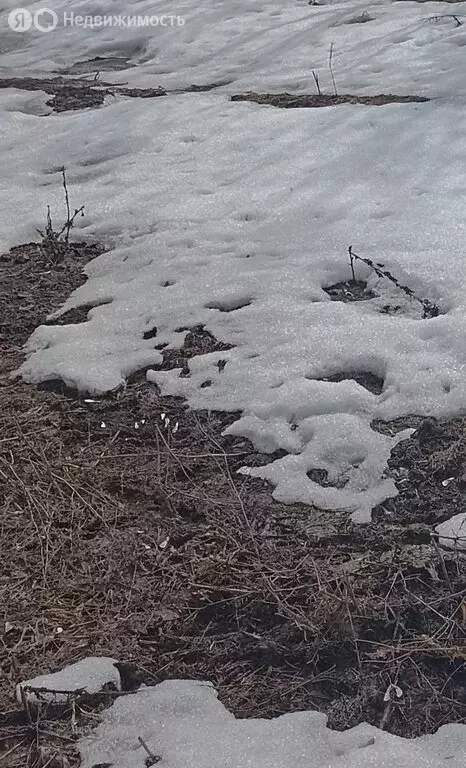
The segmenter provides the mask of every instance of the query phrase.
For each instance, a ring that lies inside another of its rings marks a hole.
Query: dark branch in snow
[[[423,318],[432,318],[437,317],[440,313],[440,308],[434,303],[429,300],[418,297],[411,288],[400,283],[398,279],[389,272],[382,263],[374,263],[371,259],[359,256],[352,250],[352,246],[349,246],[348,251],[350,259],[350,265],[352,273],[352,279],[355,283],[354,261],[358,260],[371,267],[378,276],[386,278],[392,282],[400,290],[410,297],[416,300],[423,306]]]

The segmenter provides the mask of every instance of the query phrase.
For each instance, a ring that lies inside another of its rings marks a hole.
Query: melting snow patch
[[[442,546],[453,549],[462,550],[466,550],[466,513],[464,512],[458,514],[438,525],[435,530],[439,535],[439,542]]]
[[[259,435],[261,452],[270,453],[282,447],[291,454],[263,467],[245,467],[240,470],[243,474],[263,478],[275,485],[274,498],[281,502],[290,504],[296,501],[324,508],[351,512],[353,521],[364,523],[371,522],[371,509],[386,499],[398,495],[394,481],[383,476],[391,450],[400,441],[410,436],[413,430],[404,430],[392,438],[371,429],[370,422],[354,416],[337,413],[310,417],[302,420],[296,428],[277,419],[262,423],[255,417],[244,417],[225,430],[227,434],[244,435],[248,437]],[[325,472],[330,484],[324,486],[312,479],[312,472],[315,468]],[[343,488],[340,481],[342,477],[348,478]]]
[[[462,123],[465,84],[459,61],[463,32],[452,24],[425,24],[425,9],[414,3],[330,3],[313,10],[304,2],[235,0],[233,13],[224,4],[184,0],[182,11],[186,24],[124,29],[98,26],[87,36],[77,27],[58,25],[53,35],[10,35],[0,65],[12,71],[69,69],[73,64],[109,56],[137,65],[124,71],[128,87],[181,89],[192,83],[231,83],[211,93],[172,93],[163,99],[115,99],[106,109],[42,118],[9,110],[3,113],[0,178],[7,202],[0,210],[2,249],[30,240],[43,225],[44,211],[63,211],[61,165],[66,165],[71,198],[86,205],[86,217],[76,219],[74,237],[105,243],[109,250],[84,267],[88,278],[55,316],[93,304],[85,323],[39,326],[26,344],[21,374],[32,383],[61,380],[71,389],[91,396],[122,387],[133,372],[154,366],[148,376],[165,394],[184,397],[192,408],[243,413],[242,426],[258,450],[291,454],[262,470],[274,485],[277,498],[351,511],[361,519],[369,519],[370,507],[396,492],[393,482],[384,478],[391,442],[374,434],[370,422],[414,414],[448,418],[466,409],[466,273],[464,269],[464,162],[466,143]],[[313,89],[313,66],[328,92],[329,41],[334,39],[337,91],[359,95],[419,93],[426,103],[385,104],[371,110],[362,103],[327,109],[273,109],[253,103],[230,102],[229,95],[255,89],[262,93],[303,95]],[[441,309],[443,315],[422,320],[421,305],[363,262],[350,269],[347,251],[350,242],[374,265],[383,265],[399,282]],[[330,373],[369,371],[385,381],[371,392],[354,381],[322,382]],[[174,354],[183,344],[182,328],[201,328],[219,343],[206,349],[197,333],[188,355]],[[166,0],[129,1],[126,14],[166,14]],[[329,484],[348,476],[346,488],[324,487],[307,476],[313,470],[326,471]],[[22,100],[3,89],[0,103],[20,109]],[[364,11],[376,18],[369,24],[344,24]],[[61,21],[71,0],[57,0],[54,9]],[[103,0],[99,13],[112,13],[112,0]]]
[[[379,768],[444,768],[463,768],[466,748],[466,725],[444,725],[435,735],[406,740],[365,724],[344,732],[333,731],[326,728],[326,715],[311,711],[287,714],[272,720],[258,719],[237,719],[218,701],[216,692],[210,683],[174,680],[164,682],[153,688],[143,688],[133,695],[119,698],[112,707],[102,714],[103,721],[94,732],[77,743],[82,756],[82,768],[111,764],[113,768],[140,768],[145,764],[153,765],[158,757],[161,765],[173,768],[265,768]]]
[[[120,689],[120,676],[118,671],[114,666],[116,660],[109,657],[87,657],[76,663],[66,667],[58,672],[40,676],[20,683],[16,689],[17,700],[21,703],[21,687],[30,701],[44,700],[58,702],[66,701],[70,693],[79,690],[83,690],[88,693],[95,693],[101,690],[106,684],[111,683]],[[36,689],[45,689],[40,692]]]

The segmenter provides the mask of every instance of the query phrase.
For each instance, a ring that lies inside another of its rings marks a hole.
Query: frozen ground
[[[289,455],[253,472],[272,481],[277,499],[351,510],[355,519],[368,520],[371,508],[397,491],[382,474],[394,440],[372,431],[370,422],[411,413],[451,416],[466,408],[465,360],[464,173],[466,142],[462,128],[465,90],[462,62],[466,33],[445,4],[339,2],[311,8],[307,3],[260,2],[202,3],[189,1],[176,7],[184,26],[148,28],[62,28],[61,13],[79,10],[67,2],[55,3],[60,25],[51,33],[18,33],[2,27],[1,73],[38,75],[65,69],[94,56],[129,57],[134,67],[104,76],[118,82],[179,88],[195,83],[229,82],[210,94],[179,94],[151,100],[109,99],[101,109],[40,117],[40,97],[11,89],[1,90],[2,128],[0,229],[3,249],[36,236],[35,227],[43,227],[47,203],[57,219],[63,207],[60,167],[65,164],[73,205],[86,204],[86,217],[78,220],[79,237],[104,239],[110,250],[87,267],[89,282],[72,295],[61,311],[84,304],[94,305],[86,324],[39,328],[30,339],[22,372],[29,381],[60,378],[71,386],[94,394],[121,386],[127,376],[142,366],[154,366],[148,377],[166,393],[185,396],[193,407],[243,411],[232,432],[248,435],[262,452],[284,449]],[[334,42],[333,68],[339,92],[412,94],[433,98],[429,103],[285,110],[229,101],[229,95],[243,90],[313,92],[313,68],[326,92],[333,91],[327,65],[330,42]],[[350,244],[363,256],[383,263],[421,296],[439,304],[443,315],[423,320],[418,305],[358,265],[358,277],[367,278],[376,298],[351,304],[331,301],[323,288],[350,277],[346,251]],[[201,324],[232,349],[192,360],[190,378],[156,370],[163,357],[154,345],[181,346],[187,328]],[[320,379],[357,371],[371,372],[383,380],[383,392],[376,396],[350,378],[334,384]],[[117,12],[140,15],[168,13],[163,2],[121,7]],[[327,470],[329,480],[345,487],[321,487],[306,475],[315,468]],[[115,14],[114,3],[83,3],[81,13]],[[350,23],[365,10],[373,21]],[[379,312],[386,304],[399,307],[394,315]],[[156,338],[142,339],[155,326]],[[453,6],[459,22],[463,6]]]

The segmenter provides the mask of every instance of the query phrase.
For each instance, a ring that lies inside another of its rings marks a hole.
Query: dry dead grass
[[[171,677],[212,679],[222,699],[238,716],[272,716],[306,707],[327,711],[332,727],[345,728],[365,720],[407,737],[434,730],[444,722],[465,720],[465,563],[457,556],[447,556],[431,545],[428,527],[414,520],[398,526],[383,521],[371,527],[354,527],[341,515],[274,503],[264,483],[235,474],[242,464],[271,460],[253,453],[248,441],[220,435],[232,415],[190,412],[179,399],[161,398],[155,387],[136,377],[125,391],[90,404],[9,380],[5,367],[0,384],[0,595],[1,615],[0,755],[5,766],[77,765],[75,742],[80,733],[98,721],[99,709],[111,703],[112,694],[71,698],[68,705],[32,713],[32,723],[13,697],[16,683],[93,654],[111,655],[123,661],[126,688]],[[70,287],[41,273],[61,268],[29,260],[21,275],[23,300],[11,302],[11,288],[2,295],[9,304],[0,338],[10,370],[17,364],[24,335],[64,298]],[[167,365],[208,349],[216,342],[196,328],[181,353]],[[383,696],[392,682],[402,687],[402,699],[385,702]],[[54,289],[45,300],[47,279]]]

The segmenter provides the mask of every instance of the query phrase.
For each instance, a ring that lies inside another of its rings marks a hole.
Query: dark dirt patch
[[[56,325],[79,324],[87,321],[87,317],[88,313],[91,308],[88,304],[83,306],[74,308],[68,311],[59,317],[51,320],[46,320],[45,325]]]
[[[388,519],[399,522],[412,521],[434,526],[466,509],[466,420],[462,418],[444,422],[433,419],[424,419],[410,439],[399,443],[395,448],[389,461],[389,473],[395,481],[400,494],[396,498],[387,500],[373,511],[374,519]]]
[[[102,301],[97,304],[87,304],[76,307],[69,310],[55,318],[45,321],[44,325],[65,325],[82,323],[87,321],[89,311],[99,306],[103,306],[111,303],[111,299],[107,301]]]
[[[299,95],[286,93],[274,94],[248,92],[248,93],[232,95],[231,101],[246,101],[283,108],[316,108],[336,106],[344,104],[381,106],[393,103],[420,103],[430,101],[428,97],[414,96],[399,96],[392,94],[380,94],[372,96],[358,96],[350,94],[333,95],[327,94],[313,94]]]
[[[113,71],[130,67],[126,59],[97,57],[86,62],[79,62],[69,69],[60,71],[60,75],[53,78],[38,78],[22,77],[0,78],[0,88],[16,88],[29,91],[43,91],[53,97],[46,102],[56,113],[101,106],[106,96],[116,94],[132,98],[155,98],[167,95],[167,91],[161,87],[149,88],[130,87],[109,83],[99,79],[89,80],[82,78],[67,79],[65,75],[80,74],[102,71]],[[227,84],[226,82],[215,82],[202,85],[194,84],[186,88],[173,90],[169,93],[201,93],[213,90]]]
[[[325,292],[329,295],[332,300],[345,302],[364,301],[375,298],[375,294],[371,290],[367,288],[367,282],[359,280],[355,281],[349,280],[336,283],[330,286],[324,287]]]
[[[161,87],[153,88],[134,88],[118,87],[115,91],[116,93],[127,96],[133,98],[155,98],[166,95],[167,92]]]
[[[359,371],[355,372],[340,372],[317,380],[337,383],[346,380],[353,380],[360,385],[375,395],[379,395],[382,393],[384,385],[384,380],[371,372],[365,371]]]
[[[319,468],[313,468],[306,473],[309,479],[323,487],[327,487],[344,488],[347,483],[349,478],[343,476],[333,481],[329,479],[327,470]]]
[[[143,333],[143,339],[146,340],[154,338],[156,338],[158,331],[157,327],[155,326],[148,330]],[[163,344],[162,348],[165,348],[163,347],[167,344]]]
[[[2,361],[0,365],[0,376],[8,365],[9,356],[19,354],[21,347],[39,323],[45,321],[48,313],[60,306],[77,286],[85,282],[83,268],[86,263],[104,251],[103,246],[80,243],[57,243],[55,247],[62,250],[62,257],[59,263],[52,259],[47,248],[40,243],[30,243],[13,249],[0,257],[0,354]]]
[[[107,93],[102,90],[89,87],[80,87],[76,88],[68,86],[58,90],[53,97],[46,102],[47,106],[50,106],[55,112],[59,113],[67,111],[81,110],[87,108],[95,108],[101,106]]]
[[[94,85],[84,80],[66,80],[61,77],[51,78],[14,77],[0,79],[0,88],[15,88],[28,91],[42,91],[54,97],[47,101],[47,105],[52,107],[55,112],[59,112],[100,106],[108,92],[98,84]]]
[[[206,84],[194,84],[182,89],[171,91],[171,93],[197,93],[208,92],[227,85],[232,81],[219,81]]]
[[[371,422],[371,428],[384,434],[391,436],[393,436],[406,429],[416,429],[420,427],[425,420],[425,417],[419,416],[413,414],[401,417],[388,422],[378,419]]]
[[[0,262],[10,286],[27,295],[27,307],[20,296],[3,289],[0,396],[0,548],[0,601],[2,605],[0,707],[0,755],[16,745],[13,766],[34,766],[33,744],[57,748],[76,762],[69,711],[47,712],[31,729],[13,697],[15,683],[93,654],[110,654],[126,662],[126,687],[176,677],[213,680],[224,703],[238,716],[268,717],[313,707],[328,713],[331,727],[343,729],[365,720],[380,726],[386,707],[383,697],[390,683],[397,681],[404,696],[391,706],[386,729],[408,737],[435,730],[445,722],[459,722],[466,716],[464,630],[462,619],[466,582],[463,563],[451,553],[441,554],[430,542],[430,526],[405,517],[402,525],[384,515],[371,526],[354,526],[345,515],[273,502],[266,484],[235,473],[243,464],[268,461],[273,457],[257,456],[248,440],[220,434],[238,414],[190,411],[180,399],[159,396],[157,388],[136,376],[124,391],[91,401],[72,400],[10,380],[6,374],[20,363],[20,347],[31,331],[83,278],[73,261],[65,274],[59,263],[47,264],[48,294],[37,259],[19,257],[38,253],[33,243]],[[203,327],[190,328],[182,351],[169,351],[163,366],[180,368],[191,356],[222,347]],[[93,717],[105,703],[102,699],[84,702]],[[424,446],[437,445],[432,435],[421,440]]]
[[[382,314],[395,315],[401,312],[402,308],[402,306],[401,305],[391,304],[386,304],[381,307],[380,312]]]
[[[46,102],[57,113],[65,111],[78,110],[90,107],[97,107],[102,105],[107,95],[118,94],[130,97],[147,98],[152,98],[166,95],[166,91],[161,88],[128,88],[115,85],[98,80],[90,81],[83,79],[76,79],[70,80],[62,77],[50,78],[40,78],[18,77],[14,78],[0,78],[0,88],[15,88],[30,91],[42,91],[54,97]]]
[[[159,368],[163,370],[168,370],[176,368],[182,368],[181,376],[189,376],[188,360],[196,356],[219,351],[225,351],[232,348],[232,345],[217,341],[213,335],[202,326],[195,326],[191,328],[181,328],[175,329],[179,332],[184,331],[188,331],[183,346],[179,349],[171,349],[163,351],[164,362]],[[219,361],[219,370],[225,367],[225,361]]]

